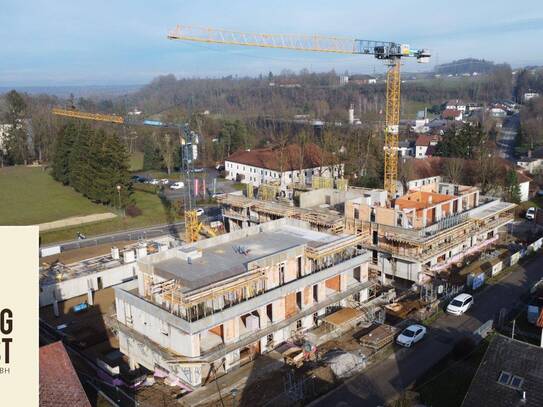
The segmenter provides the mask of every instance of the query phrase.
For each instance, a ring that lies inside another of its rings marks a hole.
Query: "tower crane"
[[[316,52],[372,55],[376,58],[387,63],[388,67],[386,77],[386,91],[384,161],[384,188],[391,198],[395,196],[397,187],[397,174],[400,108],[400,71],[401,59],[407,57],[415,57],[419,63],[428,63],[431,55],[427,49],[412,50],[409,45],[392,42],[342,38],[313,35],[295,35],[250,33],[210,28],[205,28],[183,25],[178,25],[169,32],[167,38],[173,40],[181,40],[208,43],[226,44]]]
[[[55,115],[77,119],[98,121],[124,125],[139,125],[156,127],[177,129],[179,132],[179,136],[181,147],[181,157],[182,171],[185,177],[184,197],[183,198],[185,227],[185,241],[189,243],[197,241],[201,232],[210,236],[215,236],[214,230],[200,221],[196,208],[196,197],[197,191],[194,191],[196,185],[194,174],[194,163],[198,156],[199,135],[195,132],[191,130],[188,124],[165,123],[155,120],[135,120],[129,117],[98,113],[91,113],[73,109],[53,108],[51,112]]]

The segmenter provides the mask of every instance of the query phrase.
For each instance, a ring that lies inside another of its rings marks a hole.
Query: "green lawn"
[[[20,225],[37,224],[77,216],[107,212],[116,212],[115,208],[94,204],[70,187],[62,186],[40,167],[21,167],[8,167],[0,169],[0,221],[0,225]],[[41,244],[73,239],[77,230],[89,236],[122,230],[139,228],[157,224],[163,224],[181,219],[169,204],[162,201],[159,196],[154,193],[136,190],[134,194],[135,204],[143,211],[141,215],[133,218],[129,217],[121,218],[74,227],[41,233]]]
[[[64,186],[54,180],[49,174],[40,167],[30,167],[19,166],[15,167],[0,168],[0,225],[26,225],[43,223],[62,219],[74,216],[81,216],[97,213],[110,212],[108,208],[101,205],[94,204],[70,187]]]
[[[109,233],[122,230],[142,228],[142,227],[179,221],[181,218],[169,204],[162,201],[159,196],[153,193],[136,190],[134,196],[137,207],[141,209],[142,215],[132,218],[127,216],[123,218],[119,217],[108,221],[94,223],[76,227],[52,231],[41,234],[41,243],[44,244],[60,241],[72,240],[77,232],[81,232],[88,237],[96,235]]]

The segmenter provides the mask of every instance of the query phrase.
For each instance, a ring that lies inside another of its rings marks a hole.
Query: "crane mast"
[[[430,54],[426,49],[412,50],[408,45],[391,42],[313,35],[261,34],[218,29],[197,27],[186,25],[178,25],[166,35],[168,39],[223,44],[317,52],[372,55],[376,58],[387,62],[389,66],[386,78],[386,91],[384,165],[384,189],[388,191],[389,197],[395,197],[397,186],[398,147],[400,102],[400,72],[401,58],[408,57],[415,57],[420,64],[429,62]]]

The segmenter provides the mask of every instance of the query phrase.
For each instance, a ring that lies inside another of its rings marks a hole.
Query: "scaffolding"
[[[253,185],[252,183],[247,183],[246,186],[246,196],[249,198],[254,198],[254,194]]]
[[[312,178],[312,188],[315,189],[332,189],[333,187],[333,178],[330,177],[314,176]]]
[[[338,178],[336,181],[336,189],[343,191],[347,191],[348,187],[348,179],[342,178]]]
[[[261,184],[258,190],[258,199],[269,201],[274,199],[277,197],[279,190],[279,185],[273,184],[263,184],[265,183]]]

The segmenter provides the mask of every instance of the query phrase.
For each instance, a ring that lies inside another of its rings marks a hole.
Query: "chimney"
[[[354,124],[354,106],[355,105],[351,104],[348,112],[349,114],[349,124]]]

